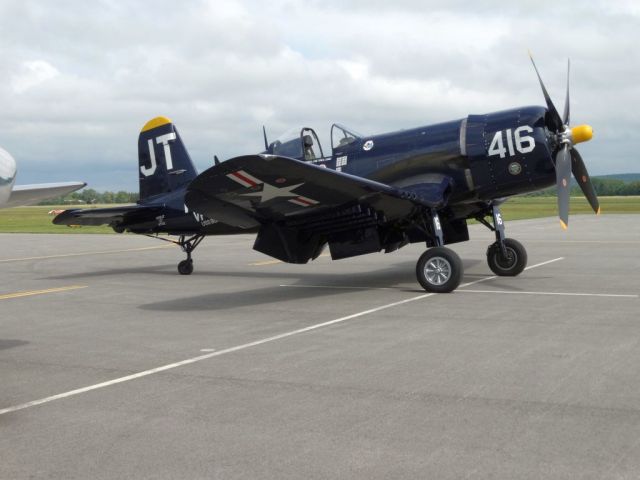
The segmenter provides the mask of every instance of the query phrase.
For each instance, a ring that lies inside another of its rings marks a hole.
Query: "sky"
[[[214,154],[223,159],[262,150],[262,124],[272,139],[292,127],[313,127],[319,134],[326,152],[330,127],[336,121],[367,135],[409,128],[525,105],[545,105],[527,50],[531,51],[557,108],[562,112],[566,85],[566,61],[571,58],[571,123],[593,125],[595,138],[579,148],[592,175],[640,172],[635,134],[640,128],[640,3],[634,0],[577,2],[518,1],[342,0],[214,0],[152,1],[0,0],[0,146],[11,152],[18,163],[18,184],[81,179],[97,190],[137,191],[137,136],[143,124],[161,114],[174,121],[199,171],[211,166]]]

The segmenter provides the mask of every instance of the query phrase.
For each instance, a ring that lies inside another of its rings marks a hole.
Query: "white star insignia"
[[[244,196],[261,196],[260,203],[264,203],[270,200],[281,197],[289,198],[292,197],[298,197],[299,195],[291,191],[303,185],[303,183],[295,185],[283,187],[277,187],[266,183],[262,183],[263,187],[262,191],[250,193],[242,194]]]

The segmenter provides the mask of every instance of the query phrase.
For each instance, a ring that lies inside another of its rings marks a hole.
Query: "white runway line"
[[[543,262],[530,266],[527,267],[523,270],[528,270],[534,268],[556,262],[564,259],[564,257],[559,257],[554,259]]]
[[[402,290],[402,288],[396,287],[380,287],[358,286],[346,286],[324,285],[317,285],[295,284],[281,284],[280,287],[305,288],[337,289],[342,290],[342,289],[351,290]]]
[[[294,284],[281,284],[280,287],[305,288],[339,289],[352,290],[404,290],[399,287],[381,287],[359,286],[347,286],[325,285],[316,285]],[[457,289],[463,288],[482,282],[494,279],[499,277],[494,275],[495,276],[484,277],[480,279],[460,285]],[[525,270],[535,268],[562,260],[565,258],[563,257],[558,257],[558,258],[536,264],[525,268]]]
[[[426,293],[414,297],[380,306],[328,321],[276,335],[240,345],[202,355],[122,377],[81,388],[32,401],[0,409],[0,415],[6,414],[33,407],[84,393],[148,376],[205,360],[211,358],[248,349],[254,347],[305,333],[347,321],[398,306],[406,304],[436,295],[435,293]],[[460,287],[465,287],[495,278],[495,275],[467,283]],[[530,269],[545,265],[563,259],[562,257],[527,267]]]
[[[628,240],[527,240],[527,243],[546,243],[544,244],[553,243],[564,243],[587,244],[602,244],[621,245],[640,244],[640,241]]]
[[[627,294],[609,294],[587,293],[559,292],[522,291],[491,290],[464,290],[461,292],[468,293],[502,294],[539,295],[571,296],[601,297],[622,298],[639,298],[639,295]]]
[[[0,415],[28,408],[84,393],[94,390],[140,378],[186,365],[198,362],[206,359],[231,353],[257,346],[322,328],[400,305],[423,299],[436,294],[432,293],[428,293],[419,296],[392,303],[322,323],[284,333],[241,345],[213,352],[130,375],[63,393],[2,409],[0,409]]]

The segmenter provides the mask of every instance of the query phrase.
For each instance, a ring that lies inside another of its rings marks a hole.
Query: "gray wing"
[[[7,203],[3,204],[0,208],[6,208],[27,205],[32,205],[46,199],[65,195],[72,192],[80,189],[87,185],[83,182],[62,182],[58,183],[52,183],[25,185],[18,185],[13,187],[11,194]]]

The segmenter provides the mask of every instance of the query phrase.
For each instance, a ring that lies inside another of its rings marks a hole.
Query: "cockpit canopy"
[[[350,145],[362,139],[364,136],[340,124],[333,124],[331,130],[331,134],[332,150],[340,149],[340,148],[345,146]]]
[[[288,130],[274,141],[268,145],[266,153],[293,158],[304,161],[313,162],[321,160],[325,158],[319,139],[315,131],[307,126],[301,129],[295,128]],[[331,128],[331,139],[332,153],[356,142],[362,138],[361,135],[339,124],[333,124]]]

